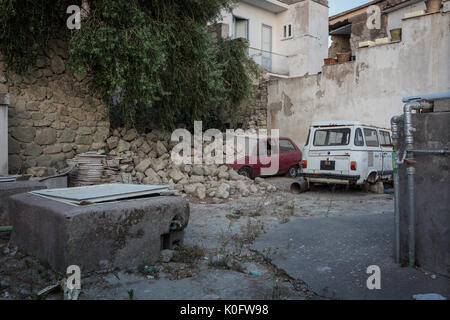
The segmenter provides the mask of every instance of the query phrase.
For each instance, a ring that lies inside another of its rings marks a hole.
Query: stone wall
[[[23,75],[5,74],[5,63],[0,60],[0,92],[9,92],[11,101],[9,112],[9,173],[26,172],[28,168],[37,167],[44,167],[61,168],[66,167],[66,159],[74,158],[75,154],[103,148],[105,140],[109,134],[109,124],[107,108],[98,97],[93,97],[88,91],[87,86],[89,78],[85,75],[80,77],[75,77],[67,68],[66,43],[59,40],[51,40],[50,49],[46,50],[38,57],[36,67],[30,69]]]
[[[253,89],[254,95],[246,101],[245,101],[238,110],[234,120],[230,125],[233,129],[240,128],[245,130],[250,129],[267,128],[267,97],[268,79],[262,79],[259,83],[254,85]]]

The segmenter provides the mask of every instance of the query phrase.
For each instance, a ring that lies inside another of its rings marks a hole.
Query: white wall
[[[387,30],[389,34],[390,35],[389,31],[396,28],[402,28],[402,20],[405,14],[422,10],[426,10],[426,6],[425,1],[422,1],[417,3],[395,11],[391,12],[387,14]]]
[[[268,127],[280,129],[280,134],[291,138],[302,147],[306,139],[309,126],[313,121],[326,120],[359,120],[390,128],[390,120],[392,116],[402,114],[403,106],[401,99],[405,96],[450,91],[450,32],[449,28],[450,13],[443,14],[437,13],[403,20],[403,37],[402,42],[358,49],[356,53],[356,61],[334,65],[324,66],[322,74],[290,79],[271,80],[268,87]]]

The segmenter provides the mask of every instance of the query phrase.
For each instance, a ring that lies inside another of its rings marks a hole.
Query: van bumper
[[[313,173],[308,173],[300,172],[300,175],[311,182],[328,183],[344,184],[357,183],[358,180],[360,180],[360,175],[343,175],[339,174]]]

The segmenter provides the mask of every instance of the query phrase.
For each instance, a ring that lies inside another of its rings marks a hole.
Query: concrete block
[[[3,219],[9,220],[10,216],[8,203],[8,199],[10,196],[31,191],[44,189],[48,188],[44,184],[36,181],[22,181],[18,182],[8,182],[0,183],[0,220],[5,220]]]
[[[184,231],[189,219],[189,203],[181,197],[153,197],[82,206],[74,206],[28,193],[14,196],[10,198],[11,217],[14,228],[11,237],[12,243],[28,254],[48,263],[55,271],[64,272],[69,265],[79,265],[83,274],[98,270],[105,264],[122,269],[133,269],[144,263],[149,264],[158,260],[162,249],[173,249],[174,246],[182,244]],[[178,225],[175,232],[171,232],[171,225]],[[179,224],[172,224],[175,219]]]
[[[442,100],[438,100],[434,102],[434,112],[450,112],[450,99],[446,99]]]
[[[407,13],[404,15],[403,19],[406,19],[415,17],[427,14],[428,13],[424,10],[419,10],[421,11],[418,11]]]
[[[378,182],[372,185],[370,185],[370,191],[379,194],[383,194],[384,192],[384,186],[383,182],[379,181]]]
[[[375,41],[375,42],[377,45],[390,43],[390,39],[387,37],[383,37],[385,38],[377,38]]]

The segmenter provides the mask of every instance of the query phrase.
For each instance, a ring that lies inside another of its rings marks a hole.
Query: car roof
[[[387,128],[375,125],[376,124],[370,124],[365,122],[353,120],[331,120],[327,121],[317,121],[312,123],[310,127],[326,127],[347,126],[358,126],[371,127],[386,130],[391,130]]]

